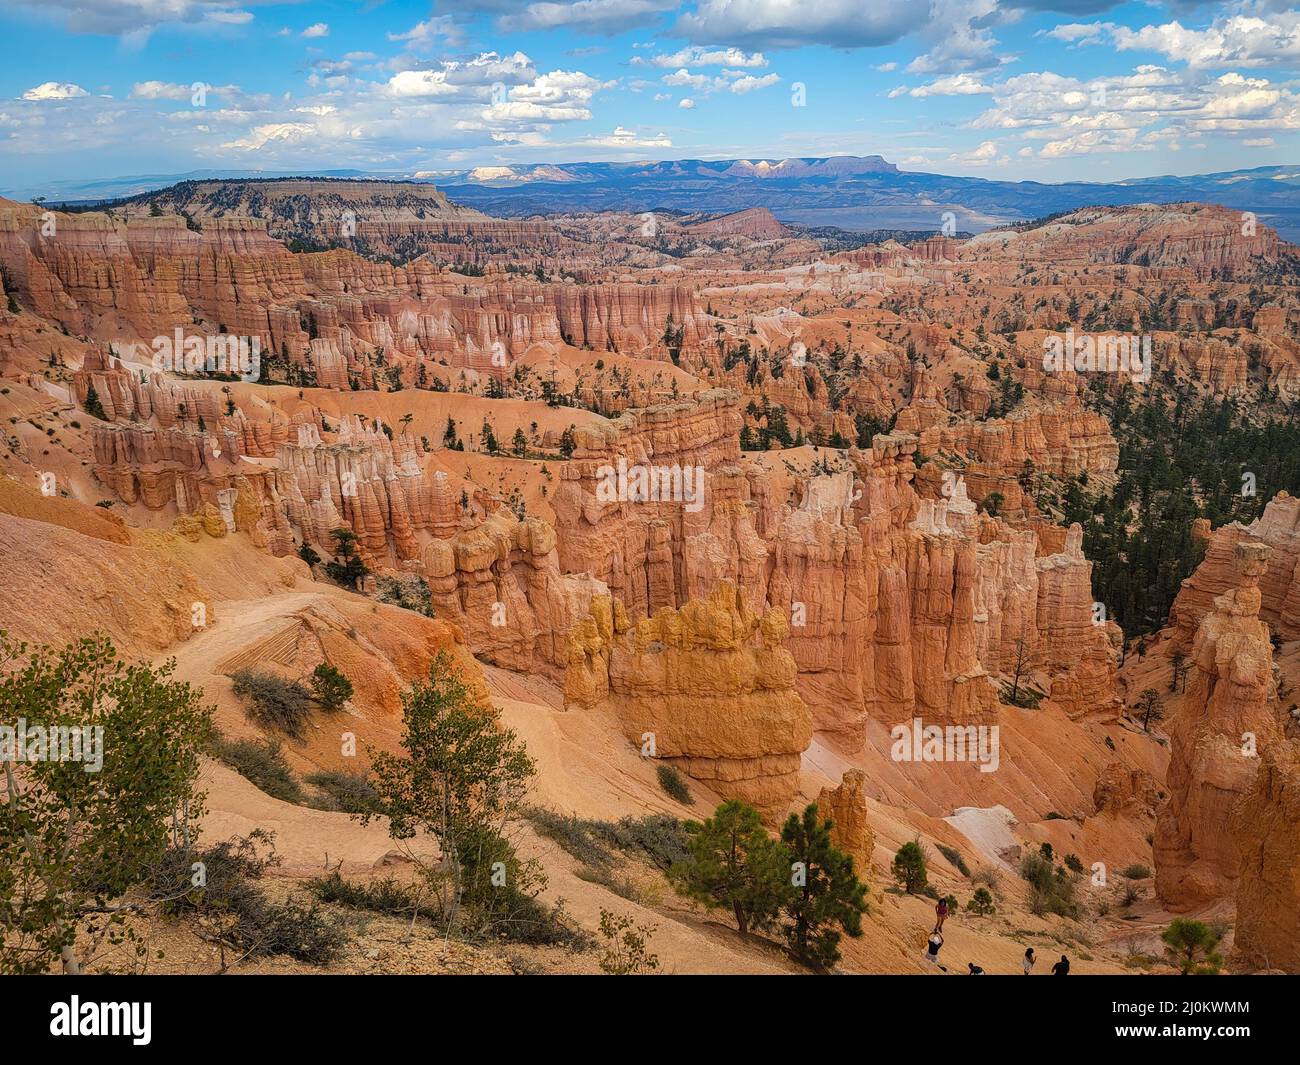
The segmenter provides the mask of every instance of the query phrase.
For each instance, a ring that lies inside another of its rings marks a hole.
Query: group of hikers
[[[943,944],[942,928],[949,913],[949,909],[946,899],[941,899],[936,906],[936,925],[929,937],[927,950],[923,959],[944,972],[948,971],[946,966],[939,964],[938,957]],[[1028,947],[1025,952],[1022,963],[1024,975],[1031,975],[1037,961],[1033,947]],[[1053,965],[1051,971],[1051,975],[1068,975],[1070,971],[1070,963],[1068,957],[1062,953],[1059,961]],[[973,962],[968,962],[968,975],[985,975],[987,971]]]

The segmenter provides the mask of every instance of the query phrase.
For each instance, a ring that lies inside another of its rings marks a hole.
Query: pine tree
[[[914,840],[904,844],[896,853],[892,866],[892,872],[894,877],[908,894],[914,894],[925,889],[928,883],[928,878],[924,852],[918,841]]]
[[[758,811],[740,801],[728,799],[715,810],[713,817],[701,822],[686,822],[688,858],[670,868],[668,878],[678,892],[711,908],[727,907],[732,911],[741,934],[771,926],[790,892],[788,852],[763,829]]]
[[[87,394],[84,405],[87,413],[101,420],[108,421],[107,415],[93,383],[89,384]]]
[[[867,886],[857,878],[851,857],[832,846],[830,832],[833,822],[820,819],[816,804],[810,804],[800,817],[792,812],[782,828],[781,839],[791,858],[793,894],[783,909],[791,921],[784,931],[792,954],[807,965],[822,970],[831,968],[839,959],[840,928],[851,937],[861,937],[861,915],[867,911]]]

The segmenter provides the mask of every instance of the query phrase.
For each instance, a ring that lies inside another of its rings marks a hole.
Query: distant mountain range
[[[313,176],[435,182],[455,202],[504,217],[604,210],[694,212],[729,212],[767,206],[781,221],[798,225],[861,230],[890,229],[939,230],[945,222],[969,233],[1084,206],[1200,201],[1249,212],[1291,241],[1300,241],[1300,166],[1274,166],[1183,177],[1168,175],[1114,182],[1017,182],[902,171],[879,156],[834,156],[772,160],[680,160],[628,163],[587,162],[480,167],[472,169],[402,173],[338,170],[314,172]],[[84,202],[122,198],[182,181],[293,176],[286,173],[229,170],[90,181],[72,180],[51,185],[45,192],[49,202]]]

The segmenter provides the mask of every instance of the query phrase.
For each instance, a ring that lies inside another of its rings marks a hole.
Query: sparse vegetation
[[[245,712],[251,722],[264,729],[279,731],[295,740],[302,740],[311,709],[312,694],[300,684],[271,673],[259,672],[245,668],[232,675],[232,692],[245,703]]]
[[[659,783],[664,792],[676,801],[685,805],[694,805],[694,801],[682,775],[674,766],[661,762],[655,767]]]

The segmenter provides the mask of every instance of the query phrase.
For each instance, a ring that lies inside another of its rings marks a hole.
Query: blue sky
[[[0,188],[27,195],[47,181],[224,168],[304,171],[351,167],[411,174],[515,164],[568,161],[880,154],[905,169],[1010,179],[1100,180],[1300,162],[1300,12],[1278,0],[1207,5],[1061,0],[717,0],[680,4],[643,0],[513,3],[506,0],[328,0],[0,0],[6,64],[0,74]]]

